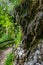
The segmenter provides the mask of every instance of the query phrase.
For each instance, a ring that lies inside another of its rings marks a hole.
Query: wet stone
[[[40,54],[40,50],[36,50],[35,55],[39,55]]]
[[[40,65],[42,64],[36,63],[36,65]]]
[[[41,65],[43,65],[43,62],[41,62]]]
[[[16,58],[17,58],[14,65],[43,65],[43,51],[42,51],[43,50],[43,44],[42,45],[41,44],[38,44],[38,46],[36,47],[38,49],[34,50],[34,52],[32,52],[32,54],[29,56],[26,55],[27,52],[28,51],[24,52],[24,50],[21,47],[18,47],[18,49],[15,51]],[[41,48],[39,49],[39,48]],[[29,58],[27,59],[27,58]],[[38,47],[38,48],[37,47]],[[18,57],[17,57],[18,56]]]

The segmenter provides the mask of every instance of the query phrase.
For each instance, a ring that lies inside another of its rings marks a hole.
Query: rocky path
[[[4,50],[0,53],[0,65],[3,65],[5,59],[7,54],[10,52],[12,52],[12,47],[11,47],[9,48],[8,48]]]

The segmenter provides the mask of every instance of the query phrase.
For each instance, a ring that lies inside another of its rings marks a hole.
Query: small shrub
[[[6,60],[5,61],[4,65],[13,65],[13,54],[11,53],[10,52],[7,56]]]

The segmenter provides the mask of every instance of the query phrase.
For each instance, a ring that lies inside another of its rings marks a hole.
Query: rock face
[[[35,17],[35,19],[29,24],[27,28],[27,32],[25,36],[24,36],[22,41],[20,45],[17,49],[18,50],[15,50],[14,54],[15,52],[15,60],[14,65],[43,65],[43,42],[41,41],[42,42],[37,42],[41,40],[39,39],[43,39],[43,12],[39,12]],[[35,47],[36,45],[36,49]],[[38,45],[38,46],[37,47],[37,45]],[[33,48],[34,48],[35,49],[33,49]],[[33,51],[34,50],[34,53]]]
[[[22,42],[18,48],[17,47],[17,51],[16,49],[14,53],[15,53],[15,60],[14,65],[43,65],[43,42],[41,40],[40,44],[38,41],[40,41],[40,39],[43,39],[43,12],[39,12],[35,17],[33,21],[29,23],[31,24],[28,24],[27,31],[27,32],[25,36],[24,35]],[[38,45],[38,46],[37,47],[37,45]],[[36,47],[37,48],[35,48],[35,47]],[[34,53],[33,51],[34,50]],[[34,48],[34,49],[33,49],[33,48]]]
[[[34,0],[24,0],[22,4],[21,2],[21,5],[15,8],[15,14],[14,12],[17,23],[18,22],[19,22],[23,30],[24,36],[20,45],[17,49],[18,50],[15,50],[14,54],[15,52],[15,60],[14,65],[43,65],[43,51],[42,53],[43,49],[43,44],[42,40],[39,44],[40,39],[43,39],[43,6],[42,1],[39,0],[35,1],[37,0],[32,1]],[[36,47],[36,48],[35,49],[35,47]]]
[[[28,60],[27,65],[42,65],[43,61],[43,53],[42,48],[43,50],[43,44],[37,44],[40,45],[36,47],[36,51],[35,49],[34,51],[29,58],[29,62]],[[40,47],[40,48],[39,49],[39,47]],[[42,52],[41,53],[41,51],[42,51]],[[24,63],[24,65],[25,65],[25,64]]]
[[[14,65],[43,65],[43,41],[39,42],[40,44],[37,45],[30,54],[31,55],[28,55],[29,51],[28,50],[26,51],[25,49],[25,51],[22,49],[23,48],[19,46],[15,52],[16,58],[15,63],[14,61]]]

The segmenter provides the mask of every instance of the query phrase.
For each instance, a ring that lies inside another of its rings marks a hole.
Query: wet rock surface
[[[43,38],[43,6],[42,6],[42,3],[41,6],[39,5],[40,0],[38,0],[37,2],[34,0],[34,2],[33,3],[31,3],[32,1],[31,0],[29,1],[29,0],[24,0],[24,2],[23,3],[21,3],[21,5],[18,7],[15,8],[15,10],[16,12],[15,13],[16,20],[18,22],[18,20],[23,30],[23,34],[25,35],[23,36],[22,42],[19,47],[14,51],[14,54],[15,54],[15,61],[14,61],[14,65],[43,65],[43,42],[42,41],[39,44],[38,41],[40,41],[40,39],[42,39]],[[31,4],[29,4],[30,2]],[[24,12],[24,11],[26,11]],[[34,4],[33,4],[34,3]],[[37,4],[38,4],[38,5]],[[40,8],[41,7],[41,8]],[[34,11],[35,10],[35,11]],[[38,44],[37,43],[38,43]]]
[[[40,13],[37,13],[33,21],[31,22],[30,23],[27,28],[27,32],[25,36],[24,36],[22,41],[20,45],[17,49],[18,50],[15,50],[14,54],[15,52],[15,60],[14,65],[43,65],[43,41],[39,42],[37,41],[41,41],[39,40],[43,38],[43,12],[38,12]]]
[[[20,45],[17,49],[18,50],[15,50],[14,54],[15,52],[15,60],[14,65],[42,65],[43,63],[43,42],[42,41],[40,42],[37,41],[41,41],[39,40],[43,38],[43,33],[42,35],[43,31],[43,12],[40,12],[38,13],[37,14],[32,22],[30,22],[30,24],[28,26],[26,35],[24,36],[22,41]]]
[[[43,42],[39,44],[38,43],[37,47],[36,47],[32,50],[34,51],[29,54],[31,55],[28,55],[29,51],[27,50],[24,51],[20,46],[19,46],[15,52],[15,57],[16,55],[15,59],[16,57],[14,64],[15,65],[43,65]]]

